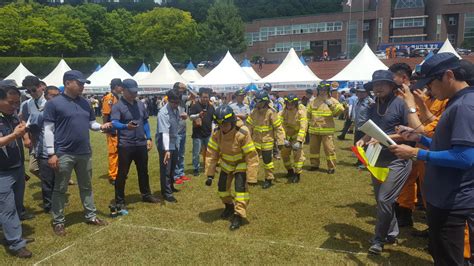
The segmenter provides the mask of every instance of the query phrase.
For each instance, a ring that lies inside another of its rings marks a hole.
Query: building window
[[[450,41],[453,46],[456,46],[456,34],[448,34],[447,36],[449,41]]]
[[[474,48],[474,13],[467,13],[465,14],[464,25],[464,42],[463,46],[469,48]]]
[[[395,9],[401,9],[418,8],[423,8],[424,6],[424,1],[422,0],[397,0],[396,4],[395,5]]]
[[[370,31],[370,22],[364,22],[363,32],[364,31]]]
[[[436,40],[440,41],[441,29],[442,17],[441,15],[437,15],[437,20],[436,35]]]
[[[289,52],[290,49],[294,47],[295,51],[300,52],[305,50],[310,49],[310,42],[302,41],[300,42],[293,42],[277,43],[276,42],[275,47],[268,48],[267,51],[269,53],[285,53]]]
[[[358,21],[350,21],[352,22],[348,23],[347,44],[347,53],[350,58],[351,54],[350,53],[352,48],[358,45],[358,35],[357,37],[358,29]]]
[[[396,29],[397,28],[404,28],[421,27],[425,27],[425,18],[407,18],[403,19],[393,19],[392,26],[392,28]]]
[[[453,26],[457,25],[456,17],[452,16],[449,16],[448,18],[448,22],[449,26]]]

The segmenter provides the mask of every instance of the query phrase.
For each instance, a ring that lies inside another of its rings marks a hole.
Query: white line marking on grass
[[[267,240],[263,239],[259,239],[245,238],[248,240],[273,244],[280,245],[285,245],[293,247],[297,247],[307,249],[311,249],[315,250],[328,252],[341,253],[355,255],[367,256],[369,253],[359,252],[355,252],[344,250],[316,247],[310,247],[298,244],[291,243],[284,241]],[[201,235],[215,237],[230,236],[225,234],[215,234],[203,232],[180,230],[165,228],[129,224],[118,223],[115,225],[127,227],[146,229],[168,232],[186,234]]]
[[[65,251],[74,246],[81,240],[85,238],[88,238],[100,232],[108,227],[109,226],[105,226],[88,235],[84,237],[78,239],[68,246],[54,253],[39,261],[33,264],[33,266],[36,266],[43,262],[48,260],[53,257]]]

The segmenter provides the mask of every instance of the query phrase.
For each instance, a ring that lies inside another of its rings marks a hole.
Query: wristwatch
[[[408,112],[411,114],[412,113],[416,113],[417,112],[416,108],[408,108]]]

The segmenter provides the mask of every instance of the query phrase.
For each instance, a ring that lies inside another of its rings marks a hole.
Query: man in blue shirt
[[[358,98],[356,94],[356,89],[352,88],[350,91],[351,95],[347,100],[347,106],[348,104],[347,111],[347,116],[342,130],[340,135],[337,138],[340,140],[344,140],[345,136],[348,132],[351,126],[354,119],[354,108],[358,100]]]
[[[76,173],[81,200],[85,211],[85,218],[88,224],[100,226],[108,224],[97,217],[93,196],[91,180],[92,176],[92,165],[89,129],[96,131],[112,128],[111,122],[101,125],[95,121],[95,114],[87,100],[82,95],[85,83],[90,83],[79,70],[71,70],[64,73],[63,79],[64,87],[64,93],[57,97],[46,103],[43,115],[44,121],[44,140],[46,144],[48,156],[48,165],[55,170],[55,181],[52,199],[53,230],[56,235],[63,237],[66,233],[64,225],[65,221],[64,210],[69,179],[74,168]]]
[[[15,86],[7,85],[0,82],[0,180],[0,224],[3,229],[3,234],[5,238],[8,249],[13,255],[22,258],[30,258],[32,254],[26,247],[27,240],[22,237],[22,228],[19,216],[23,206],[21,204],[24,192],[25,183],[24,164],[24,158],[22,138],[26,131],[25,123],[20,121],[16,114],[16,110],[20,105],[20,92]]]
[[[471,239],[471,251],[474,244],[472,240],[474,221],[474,89],[470,84],[474,78],[474,67],[469,61],[461,60],[451,53],[439,53],[426,60],[421,69],[421,79],[415,84],[415,88],[427,87],[435,98],[439,100],[449,99],[447,106],[439,121],[432,139],[419,135],[414,128],[399,127],[398,132],[405,140],[416,141],[429,149],[429,151],[404,145],[394,145],[390,147],[391,151],[400,158],[426,161],[426,175],[423,188],[427,205],[427,220],[429,228],[430,244],[430,252],[434,260],[435,265],[463,265],[464,227],[468,223]]]
[[[115,183],[115,203],[118,209],[125,209],[125,185],[131,162],[134,161],[136,166],[140,191],[143,202],[156,203],[160,201],[152,195],[149,183],[148,166],[148,152],[152,147],[150,128],[148,121],[148,112],[143,102],[136,100],[138,89],[138,85],[136,81],[132,79],[126,79],[122,81],[123,95],[117,103],[113,105],[110,119],[115,129],[118,129],[118,174]]]
[[[177,201],[172,192],[178,192],[174,187],[174,173],[178,159],[178,145],[177,138],[180,119],[178,107],[181,100],[177,91],[175,90],[170,90],[167,92],[168,102],[159,112],[158,117],[156,138],[159,155],[161,192],[165,201],[172,203],[176,203]]]

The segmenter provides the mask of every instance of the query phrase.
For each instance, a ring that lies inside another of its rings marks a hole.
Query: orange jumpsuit
[[[118,138],[116,132],[111,132],[106,134],[108,151],[108,165],[109,163],[108,171],[109,177],[112,182],[116,179],[118,171]],[[102,115],[108,115],[110,120],[110,116],[112,108],[112,106],[118,102],[118,96],[114,95],[114,94],[110,92],[104,96],[102,100]]]

